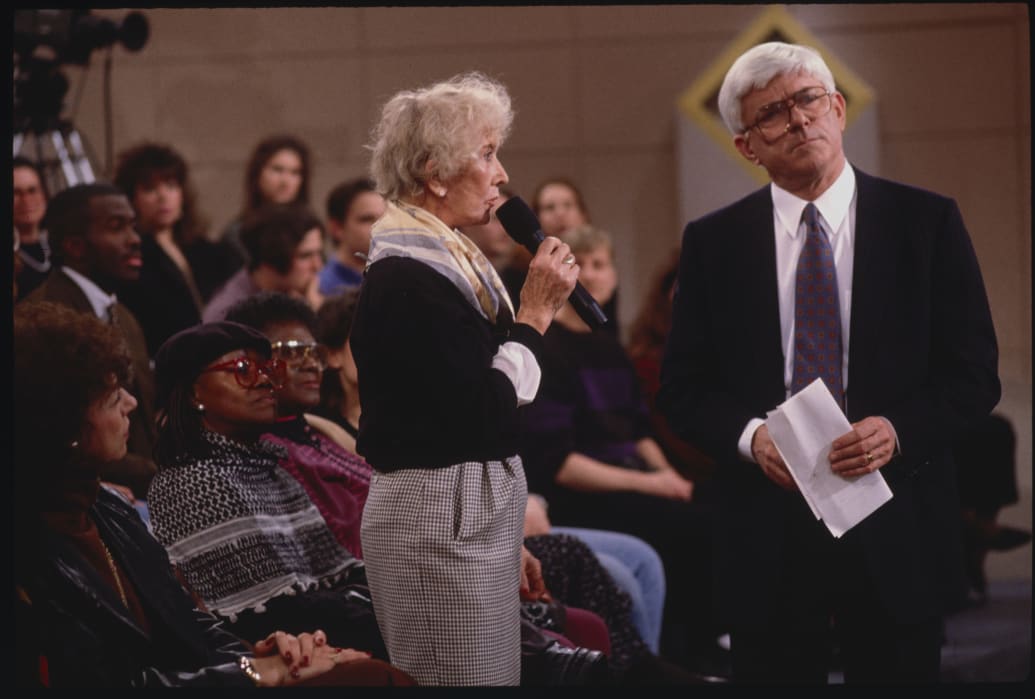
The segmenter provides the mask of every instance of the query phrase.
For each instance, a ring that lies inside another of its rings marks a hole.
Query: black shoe
[[[524,656],[522,662],[522,686],[605,686],[610,678],[609,664],[606,656],[602,652],[585,648],[568,648],[556,642],[533,656]]]

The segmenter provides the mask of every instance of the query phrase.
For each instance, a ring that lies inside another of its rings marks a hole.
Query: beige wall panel
[[[191,67],[166,67],[161,70],[161,95],[158,101],[162,132],[192,159],[240,161],[243,165],[256,142],[273,133],[286,131],[299,136],[312,147],[316,161],[358,157],[365,134],[358,126],[362,121],[361,105],[346,98],[349,90],[359,82],[356,61],[339,59],[302,60],[255,61],[251,63],[212,63],[202,73]]]
[[[115,61],[112,70],[112,144],[113,154],[128,145],[152,136],[157,132],[159,123],[158,104],[161,93],[151,69],[130,63]],[[70,84],[64,117],[70,119],[96,153],[98,170],[104,167],[106,143],[105,115],[103,93],[103,62],[98,55],[91,66],[84,68],[69,66],[62,69]],[[77,113],[73,117],[66,111],[71,109],[84,76],[85,82]]]
[[[1018,68],[1014,29],[1006,25],[982,26],[972,27],[947,27],[919,31],[911,29],[833,36],[818,31],[823,42],[836,47],[838,57],[871,85],[880,103],[878,107],[881,131],[890,135],[903,132],[939,132],[956,129],[979,129],[1015,128],[1015,112],[1011,109],[1014,92],[1013,76]],[[989,108],[989,100],[965,98],[975,91],[983,95],[1002,95],[1006,109]]]
[[[218,238],[226,225],[236,216],[243,202],[243,166],[239,167],[232,163],[216,163],[194,162],[188,159],[191,178],[198,195],[198,207],[208,222],[208,237],[214,240]]]
[[[151,28],[151,38],[139,55],[146,61],[167,62],[173,58],[179,63],[199,63],[215,57],[232,57],[287,56],[315,52],[354,52],[360,38],[359,27],[360,9],[351,8],[191,8],[187,9],[149,9],[143,11],[149,20]],[[108,16],[120,20],[125,11],[107,11]]]
[[[970,23],[1015,18],[1025,11],[1025,5],[1021,3],[980,3],[877,3],[811,4],[791,5],[790,10],[799,21],[813,29],[826,28],[845,28],[871,30],[876,28],[883,29],[887,27],[902,28],[910,24]]]
[[[582,49],[579,57],[581,93],[581,106],[585,114],[583,141],[588,145],[632,145],[652,148],[663,145],[672,147],[675,132],[673,116],[677,99],[693,82],[726,43],[719,40],[682,41],[665,39],[651,42],[608,45]]]
[[[387,54],[372,56],[367,63],[368,76],[374,101],[368,114],[368,123],[372,124],[379,115],[383,102],[398,90],[422,87],[434,81],[446,79],[461,71],[479,70],[502,81],[508,88],[517,114],[512,135],[507,147],[513,150],[524,148],[567,148],[580,140],[576,129],[578,108],[573,79],[574,65],[570,48],[552,49],[517,49],[512,51],[487,53],[474,51],[436,52],[423,55],[403,55]]]
[[[510,50],[531,44],[558,45],[569,40],[572,32],[571,9],[563,7],[459,7],[449,8],[410,7],[406,8],[368,8],[363,10],[368,33],[367,38],[369,48],[375,51],[386,49],[408,52],[435,47],[448,51],[463,47],[481,46],[483,50],[496,51]]]
[[[947,145],[944,141],[905,141],[888,144],[887,170],[895,172],[898,179],[954,197],[957,201],[974,244],[985,281],[1000,346],[1000,372],[1004,377],[1025,378],[1030,361],[1031,317],[1021,299],[1030,299],[1030,275],[1018,251],[1031,233],[1019,218],[1015,202],[1023,195],[1015,178],[999,176],[997,171],[1003,162],[1010,162],[1016,145],[1016,138],[985,136],[966,139],[960,138]],[[998,186],[989,188],[988,182],[998,182]]]
[[[683,36],[699,34],[727,34],[732,37],[750,23],[755,17],[766,9],[766,5],[694,5],[629,5],[581,7],[575,10],[579,36],[601,38],[613,38],[619,41],[633,37],[672,36]]]
[[[618,312],[623,337],[627,336],[628,329],[639,308],[655,270],[678,239],[677,232],[685,224],[675,220],[672,190],[675,179],[674,155],[667,148],[653,151],[593,153],[586,156],[586,175],[581,183],[594,224],[610,232],[614,240],[621,289]]]

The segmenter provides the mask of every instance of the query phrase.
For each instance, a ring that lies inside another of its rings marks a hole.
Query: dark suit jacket
[[[119,302],[116,307],[116,324],[125,340],[132,364],[131,386],[126,387],[138,401],[138,406],[130,415],[130,434],[127,457],[105,467],[101,474],[103,479],[130,487],[138,498],[146,498],[147,488],[156,470],[152,457],[152,452],[156,436],[154,413],[155,385],[144,334],[139,324],[129,309]],[[42,285],[26,297],[25,301],[49,301],[65,305],[83,313],[94,314],[93,308],[86,296],[77,284],[59,268],[54,268]]]
[[[858,170],[847,399],[849,422],[876,415],[887,417],[897,431],[902,453],[881,469],[895,496],[843,538],[857,541],[880,600],[896,618],[905,621],[931,617],[963,582],[959,550],[959,509],[949,441],[952,435],[993,408],[1000,397],[997,345],[983,282],[973,249],[955,201],[932,193],[866,175]],[[688,224],[684,233],[673,324],[664,359],[658,402],[677,432],[708,452],[720,464],[716,475],[724,500],[718,556],[719,586],[732,620],[747,623],[780,602],[759,593],[776,580],[792,542],[779,525],[794,507],[807,516],[800,493],[783,491],[766,477],[758,465],[741,460],[736,450],[739,437],[751,418],[762,418],[786,398],[777,291],[773,206],[768,186],[730,206]]]

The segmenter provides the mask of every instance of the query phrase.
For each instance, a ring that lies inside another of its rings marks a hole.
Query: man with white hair
[[[719,94],[720,111],[740,154],[767,171],[773,183],[685,227],[673,321],[658,400],[676,430],[715,457],[721,500],[717,546],[720,604],[731,629],[733,681],[826,683],[833,640],[837,639],[846,683],[938,681],[943,612],[963,587],[958,498],[950,449],[953,436],[992,409],[1000,397],[997,344],[980,270],[959,210],[950,198],[864,174],[847,162],[842,146],[846,103],[818,52],[806,47],[771,41],[748,50],[729,69]],[[767,431],[765,414],[818,377],[822,377],[853,429],[832,442],[829,459],[832,472],[848,480],[880,469],[894,497],[840,538],[834,538],[811,513]]]

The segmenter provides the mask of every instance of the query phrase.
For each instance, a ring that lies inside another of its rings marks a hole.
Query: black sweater
[[[381,260],[367,268],[349,339],[358,369],[362,410],[357,450],[375,469],[384,472],[405,468],[440,468],[467,461],[499,460],[517,454],[518,407],[514,386],[504,373],[491,367],[492,360],[502,342],[515,341],[527,346],[537,358],[542,357],[542,336],[530,325],[514,323],[505,309],[495,325],[489,323],[447,278],[415,259],[393,257]]]

